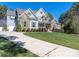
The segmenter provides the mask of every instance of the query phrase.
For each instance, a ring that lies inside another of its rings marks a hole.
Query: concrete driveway
[[[0,32],[0,35],[11,37],[9,38],[13,40],[11,41],[17,42],[15,41],[23,42],[24,43],[23,47],[36,54],[41,57],[79,57],[79,50],[77,50],[70,48],[58,45],[50,43],[40,40],[27,36],[23,35],[23,33],[15,32]],[[11,38],[14,37],[14,39]]]

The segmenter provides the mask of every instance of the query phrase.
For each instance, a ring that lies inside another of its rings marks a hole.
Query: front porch
[[[42,22],[44,23],[39,23],[38,27],[39,25],[39,29],[43,30],[41,31],[43,32],[47,32],[49,29],[50,31],[51,25],[50,23],[46,23]]]
[[[29,28],[25,31],[27,32],[48,32],[49,29],[50,31],[51,25],[50,23],[46,23],[40,22],[42,23],[38,23],[38,28],[30,28],[32,29]]]

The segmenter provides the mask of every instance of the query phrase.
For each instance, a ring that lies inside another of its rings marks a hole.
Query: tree
[[[7,10],[8,9],[6,5],[0,5],[0,14],[6,14]]]
[[[72,33],[79,33],[79,26],[78,21],[79,23],[79,17],[77,16],[73,16],[73,17],[71,21],[71,26],[70,24],[72,31]]]
[[[19,20],[16,26],[16,31],[18,32],[22,32],[22,30]]]
[[[70,24],[72,17],[72,13],[69,11],[68,11],[64,13],[60,16],[59,21],[61,24],[62,29],[64,29],[64,32],[71,32],[70,25]]]
[[[5,20],[5,24],[3,24],[4,29],[2,30],[6,29],[7,31],[7,26],[6,22],[7,22],[6,18],[6,14],[7,10],[8,9],[6,5],[0,5],[0,18],[3,18]]]
[[[64,32],[73,33],[79,33],[79,23],[78,25],[79,21],[79,3],[73,3],[72,7],[66,12],[61,15],[59,19],[59,21],[61,24],[64,30]]]

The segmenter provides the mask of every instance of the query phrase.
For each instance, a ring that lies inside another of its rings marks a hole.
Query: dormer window
[[[44,12],[40,11],[41,14]]]
[[[31,15],[31,13],[28,13],[28,15]]]

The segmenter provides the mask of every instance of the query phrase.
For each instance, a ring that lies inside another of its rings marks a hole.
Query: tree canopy
[[[7,10],[7,6],[3,5],[0,5],[0,14],[5,14]]]
[[[79,19],[79,3],[78,2],[74,2],[76,3],[73,3],[72,7],[66,12],[61,15],[59,19],[59,23],[60,22],[62,27],[64,30],[64,32],[73,33],[79,33],[79,23],[78,25]]]

